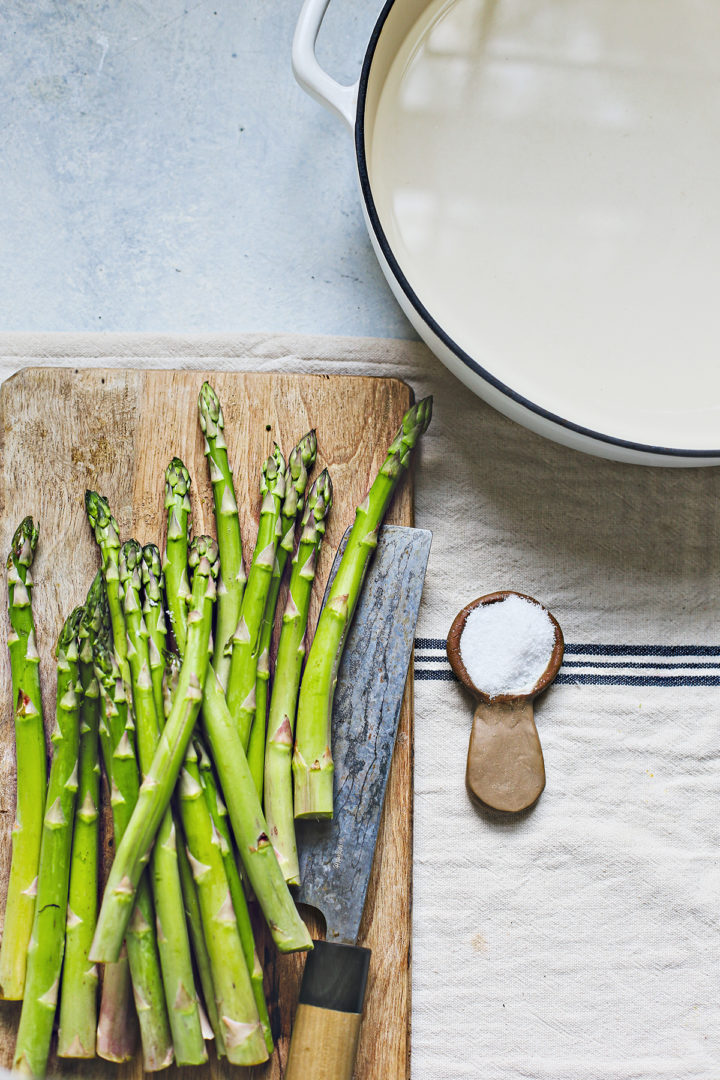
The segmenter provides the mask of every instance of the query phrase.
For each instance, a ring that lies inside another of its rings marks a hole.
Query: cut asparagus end
[[[133,1059],[137,1043],[137,1026],[132,997],[132,988],[126,948],[124,945],[119,960],[113,964],[105,966],[103,986],[96,1038],[96,1051],[99,1058],[117,1063],[122,1063]]]

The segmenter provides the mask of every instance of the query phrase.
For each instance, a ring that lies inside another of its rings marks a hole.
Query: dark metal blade
[[[351,944],[356,942],[365,902],[410,659],[431,541],[430,531],[405,527],[385,526],[380,531],[378,545],[364,583],[339,670],[332,717],[332,751],[335,765],[334,784],[334,816],[332,820],[296,822],[302,883],[296,899],[320,909],[327,922],[327,940]],[[334,576],[347,538],[347,532],[332,567],[328,588]]]

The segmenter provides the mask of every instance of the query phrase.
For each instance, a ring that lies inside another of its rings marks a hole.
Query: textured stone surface
[[[355,177],[352,141],[342,124],[305,95],[291,76],[290,47],[300,0],[156,0],[76,0],[21,0],[0,11],[0,90],[4,104],[0,127],[2,199],[0,203],[0,330],[287,331],[413,337],[375,262],[362,220]],[[318,43],[320,59],[337,78],[356,79],[366,42],[380,6],[333,0]]]

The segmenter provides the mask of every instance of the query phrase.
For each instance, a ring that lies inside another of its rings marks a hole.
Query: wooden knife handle
[[[317,941],[308,955],[301,986],[284,1080],[351,1080],[356,1056],[371,951],[360,947]]]

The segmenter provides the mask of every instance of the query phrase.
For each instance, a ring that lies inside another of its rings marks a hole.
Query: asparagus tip
[[[201,387],[198,400],[199,418],[201,428],[204,434],[214,437],[217,429],[224,426],[222,410],[219,398],[216,392],[209,382],[205,381]]]
[[[324,532],[324,523],[332,505],[333,491],[332,481],[327,467],[322,472],[315,481],[308,495],[302,521],[302,526],[306,527],[310,521],[310,517],[313,516],[315,527]]]
[[[85,611],[84,605],[74,608],[64,623],[57,641],[56,652],[56,657],[59,657],[61,653],[66,651],[73,642],[77,640],[80,627]]]
[[[188,556],[188,563],[193,570],[200,566],[203,559],[207,560],[209,567],[209,575],[217,579],[219,568],[219,552],[217,543],[211,536],[203,535],[194,537],[189,547]]]
[[[191,479],[189,471],[183,462],[179,457],[173,457],[168,465],[165,473],[166,491],[165,507],[170,508],[178,501],[185,501],[185,508],[189,510],[190,506],[189,499],[189,493],[191,485]]]
[[[11,545],[11,550],[7,562],[8,570],[14,561],[28,569],[32,564],[38,541],[39,529],[32,517],[27,516],[22,521],[14,533]]]

